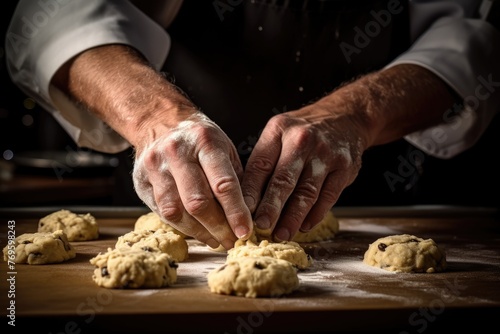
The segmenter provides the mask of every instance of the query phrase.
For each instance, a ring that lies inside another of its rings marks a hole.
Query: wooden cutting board
[[[132,230],[135,220],[142,211],[129,211],[129,217],[117,208],[115,218],[111,207],[105,211],[98,208],[69,208],[76,212],[95,214],[100,227],[100,239],[93,241],[73,243],[77,253],[76,258],[65,263],[46,265],[17,265],[10,270],[4,260],[0,267],[4,277],[1,281],[0,294],[5,315],[15,314],[15,331],[34,326],[39,331],[55,333],[82,333],[99,331],[134,332],[250,333],[359,332],[374,330],[386,333],[427,333],[460,328],[469,324],[479,327],[495,324],[500,315],[500,224],[495,214],[457,209],[427,208],[423,215],[421,210],[413,208],[387,208],[383,211],[366,208],[340,208],[334,211],[340,222],[340,233],[331,241],[302,245],[315,261],[312,267],[299,273],[300,289],[287,297],[257,299],[213,294],[209,291],[206,278],[208,272],[222,265],[227,255],[215,252],[193,239],[189,239],[189,259],[179,264],[177,282],[174,286],[162,289],[117,290],[98,287],[92,280],[93,266],[88,262],[92,257],[114,246],[118,237]],[[448,268],[446,272],[430,274],[398,274],[365,266],[361,260],[370,243],[383,236],[408,233],[424,238],[433,238],[447,253]],[[15,235],[36,231],[38,219],[43,216],[44,212],[28,208],[22,211],[4,211],[0,213],[2,221],[1,240],[3,248],[7,241],[7,221],[15,221]],[[14,302],[15,310],[5,310]],[[3,317],[6,324],[10,317]]]

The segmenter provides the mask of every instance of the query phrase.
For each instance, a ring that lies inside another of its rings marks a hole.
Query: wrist
[[[106,123],[128,141],[133,147],[143,147],[169,128],[175,127],[178,123],[187,118],[196,111],[195,106],[172,84],[160,73],[153,69],[138,52],[128,46],[118,45],[108,45],[88,50],[74,58],[62,67],[53,78],[53,84]]]

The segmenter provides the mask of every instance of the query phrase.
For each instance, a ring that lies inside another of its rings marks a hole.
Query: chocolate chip
[[[133,244],[132,242],[128,241],[126,242],[127,246],[131,247]]]
[[[148,246],[145,246],[141,248],[143,250],[149,252],[153,252],[154,250],[154,249]]]
[[[67,243],[60,237],[57,238],[63,243],[64,247],[65,250],[68,251],[71,249],[69,243]]]
[[[178,264],[174,261],[169,261],[169,265],[170,267],[175,269],[178,268]]]
[[[102,267],[101,270],[101,276],[104,277],[109,276],[109,271],[108,273],[107,267]]]
[[[265,268],[265,266],[264,266],[260,263],[259,262],[255,262],[254,265],[255,268],[260,270]]]
[[[383,252],[387,247],[387,245],[383,243],[381,243],[378,245],[378,249]]]

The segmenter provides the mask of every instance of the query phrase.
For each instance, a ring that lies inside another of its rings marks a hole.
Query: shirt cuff
[[[477,142],[499,110],[500,100],[500,67],[496,60],[500,58],[500,33],[488,23],[477,19],[469,19],[445,17],[438,20],[423,34],[418,38],[409,50],[390,63],[386,68],[401,64],[414,64],[424,67],[438,76],[461,97],[460,103],[456,103],[450,110],[444,111],[442,123],[436,126],[404,136],[406,140],[429,155],[444,159],[451,158],[470,148]]]
[[[168,54],[170,46],[170,38],[165,30],[128,1],[109,0],[60,2],[56,1],[38,1],[20,0],[7,32],[6,51],[8,71],[13,81],[28,95],[34,98],[41,106],[52,114],[78,145],[113,154],[130,146],[125,140],[96,117],[71,101],[54,87],[49,85],[53,76],[62,65],[73,57],[84,51],[94,47],[111,44],[129,45],[139,51],[156,70],[161,68]],[[85,134],[94,133],[100,131],[100,140],[90,140]]]

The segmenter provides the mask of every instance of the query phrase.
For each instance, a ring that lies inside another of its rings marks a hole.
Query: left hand
[[[249,158],[242,182],[242,189],[245,200],[251,211],[257,228],[273,231],[274,239],[278,241],[291,240],[298,230],[306,232],[319,223],[336,202],[343,190],[354,181],[361,167],[362,154],[367,145],[367,130],[361,115],[363,111],[353,104],[345,103],[336,103],[337,99],[325,99],[301,109],[277,115],[270,119]]]

